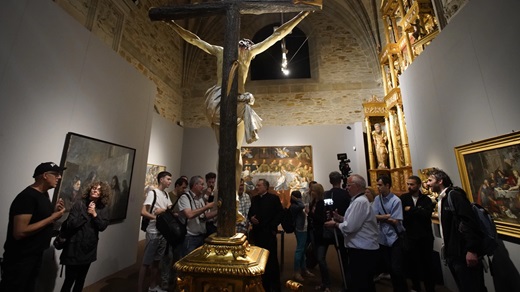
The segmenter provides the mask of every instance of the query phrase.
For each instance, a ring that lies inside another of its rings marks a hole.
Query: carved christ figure
[[[377,124],[374,124],[374,131],[372,131],[372,137],[374,142],[374,146],[378,165],[377,168],[381,169],[385,169],[387,168],[386,163],[388,156],[388,150],[386,144],[388,139],[386,133],[381,129],[381,125],[379,123],[375,123]]]
[[[262,127],[261,123],[261,119],[250,106],[254,104],[254,98],[252,94],[245,91],[245,84],[248,75],[250,63],[255,56],[263,52],[290,33],[294,27],[304,19],[310,12],[299,12],[299,14],[276,29],[271,36],[268,37],[260,43],[254,44],[251,40],[245,39],[240,40],[238,44],[238,91],[239,95],[237,98],[237,137],[236,160],[236,171],[237,189],[239,184],[242,167],[242,162],[240,151],[245,134],[247,144],[258,140],[258,131]],[[217,58],[217,83],[214,87],[209,88],[205,95],[206,114],[215,133],[218,143],[219,140],[220,108],[224,47],[210,44],[203,40],[193,33],[185,29],[173,21],[167,22],[174,31],[187,42],[199,48],[205,52]]]

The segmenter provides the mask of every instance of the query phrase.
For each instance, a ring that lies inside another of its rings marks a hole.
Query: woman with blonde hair
[[[306,266],[305,248],[307,241],[307,214],[305,210],[305,205],[303,201],[301,192],[297,190],[291,192],[291,204],[289,208],[295,223],[295,228],[294,233],[297,241],[294,257],[294,279],[301,282],[305,279],[302,276],[310,277],[315,276],[310,272],[309,272]]]
[[[327,220],[326,216],[324,198],[325,191],[322,185],[318,183],[312,185],[310,190],[311,196],[311,202],[309,208],[309,212],[308,216],[309,220],[309,228],[313,228],[310,231],[312,243],[315,248],[316,256],[320,270],[321,278],[321,285],[316,286],[316,290],[330,292],[330,285],[331,285],[329,273],[323,246],[324,247],[326,243],[323,237],[324,229],[324,224]]]

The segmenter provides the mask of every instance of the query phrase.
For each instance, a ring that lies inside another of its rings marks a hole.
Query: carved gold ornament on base
[[[179,277],[178,284],[180,291],[220,291],[224,292],[241,291],[259,292],[264,291],[262,284],[261,275],[265,272],[265,267],[269,253],[267,250],[254,246],[250,246],[243,233],[239,233],[230,238],[219,238],[214,234],[208,237],[205,244],[177,262],[175,266]]]

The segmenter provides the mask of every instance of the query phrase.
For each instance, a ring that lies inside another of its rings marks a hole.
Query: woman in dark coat
[[[92,183],[83,195],[81,199],[75,202],[70,211],[69,216],[62,226],[62,233],[68,238],[68,242],[65,246],[60,257],[60,263],[65,266],[65,280],[62,287],[61,292],[69,292],[74,284],[73,292],[82,291],[86,276],[90,266],[97,258],[98,233],[105,230],[109,223],[109,213],[107,205],[109,201],[110,191],[110,186],[104,182],[97,181]]]

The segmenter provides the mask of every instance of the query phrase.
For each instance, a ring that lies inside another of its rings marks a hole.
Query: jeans
[[[161,260],[160,264],[161,278],[161,285],[164,289],[173,279],[173,284],[176,285],[176,272],[174,268],[173,270],[173,265],[179,260],[180,256],[181,248],[180,244],[172,248],[169,244],[165,256]]]
[[[307,240],[307,231],[296,231],[294,232],[296,239],[296,247],[294,257],[294,271],[297,272],[304,271],[306,270],[306,266],[305,251]]]
[[[318,260],[318,264],[320,269],[321,279],[321,283],[322,287],[325,287],[330,288],[331,283],[330,278],[330,276],[326,259],[327,250],[329,246],[329,244],[319,244],[317,247],[317,251],[316,255]]]
[[[205,234],[197,235],[188,235],[188,233],[185,237],[183,244],[183,247],[181,252],[181,256],[183,257],[187,255],[194,250],[204,244]]]
[[[166,247],[166,241],[163,236],[159,233],[152,233],[146,232],[146,243],[145,250],[143,256],[143,265],[149,266],[155,261],[160,261],[163,257],[165,253]]]

